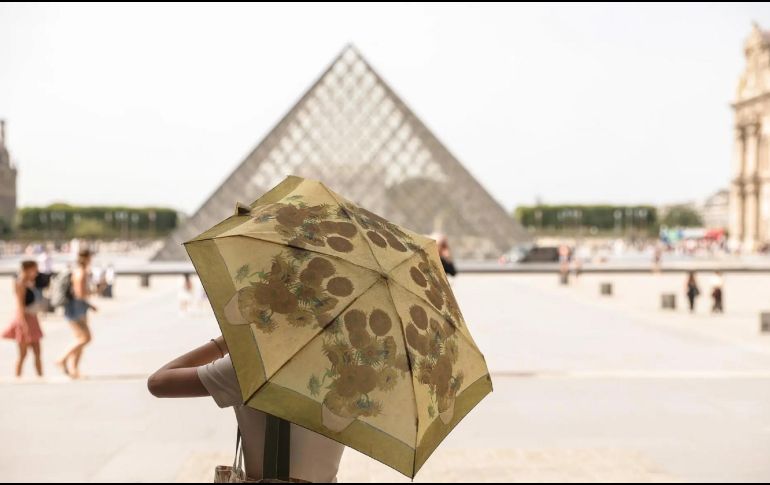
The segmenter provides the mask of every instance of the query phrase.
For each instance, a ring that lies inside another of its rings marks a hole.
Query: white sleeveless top
[[[262,468],[266,415],[252,408],[243,405],[241,393],[230,357],[229,355],[210,364],[198,367],[197,371],[201,381],[220,408],[233,407],[242,435],[245,466],[247,475],[252,478],[258,479],[262,477]],[[290,473],[292,478],[319,483],[336,483],[339,464],[344,450],[344,446],[319,434],[293,424],[291,424],[291,450]]]

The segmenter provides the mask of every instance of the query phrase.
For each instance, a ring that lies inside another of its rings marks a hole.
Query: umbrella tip
[[[239,202],[237,203],[236,204],[235,211],[235,215],[238,216],[249,215],[251,212],[251,207],[246,205]]]

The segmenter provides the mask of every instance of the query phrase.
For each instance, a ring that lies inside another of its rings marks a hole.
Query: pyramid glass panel
[[[319,180],[354,203],[367,208],[393,222],[421,234],[443,233],[448,236],[455,257],[461,259],[481,259],[496,258],[516,243],[527,239],[527,235],[505,210],[483,188],[415,115],[371,67],[353,46],[346,48],[286,115],[202,206],[199,210],[173,233],[156,256],[156,260],[187,260],[181,244],[230,215],[235,202],[249,202],[290,175]]]

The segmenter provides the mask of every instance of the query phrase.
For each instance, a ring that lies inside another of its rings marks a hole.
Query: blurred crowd
[[[87,247],[98,253],[130,254],[142,251],[150,253],[156,252],[164,243],[160,240],[139,241],[135,240],[113,240],[109,241],[97,240],[84,240],[75,238],[67,241],[48,241],[38,242],[6,241],[0,240],[0,257],[28,256],[35,256],[43,252],[53,255],[73,256],[77,254],[81,247]]]
[[[714,260],[744,256],[740,248],[729,244],[726,239],[684,238],[676,240],[654,239],[604,239],[543,238],[523,249],[518,248],[500,259],[500,263],[521,262],[550,262],[563,261],[565,253],[570,262],[579,264],[584,263],[631,262],[650,262],[658,265],[663,259],[684,260],[691,259]],[[527,260],[525,255],[535,247],[544,255],[540,258]],[[752,255],[761,257],[770,254],[767,247],[763,247]],[[547,247],[551,249],[550,253],[546,252]]]

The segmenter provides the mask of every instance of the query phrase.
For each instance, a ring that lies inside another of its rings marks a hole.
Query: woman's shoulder
[[[85,268],[79,267],[81,266],[77,266],[72,269],[71,274],[73,279],[80,279],[85,277],[88,273]]]
[[[208,364],[198,367],[197,372],[202,384],[214,399],[218,406],[222,408],[243,405],[243,399],[241,391],[233,365],[229,355]]]

